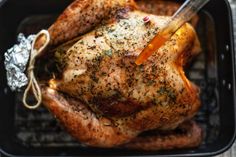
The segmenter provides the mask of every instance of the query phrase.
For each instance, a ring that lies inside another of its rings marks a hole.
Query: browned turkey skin
[[[123,147],[130,149],[144,150],[148,151],[153,150],[165,150],[183,148],[192,148],[198,146],[202,139],[198,137],[202,137],[202,131],[197,124],[193,121],[187,121],[179,125],[177,130],[168,132],[168,131],[164,132],[164,134],[162,130],[161,134],[159,131],[157,135],[153,135],[147,136],[149,135],[144,136],[140,136],[136,138],[129,143],[124,145]]]
[[[147,12],[154,13],[145,6],[145,1],[138,1],[138,5],[131,0],[76,0],[70,5],[58,19],[48,30],[51,36],[51,45],[56,45],[72,39],[79,36],[75,41],[66,46],[60,46],[56,50],[54,56],[60,70],[60,75],[58,75],[42,85],[43,97],[43,101],[45,105],[57,118],[65,127],[69,133],[83,143],[89,146],[102,147],[119,147],[123,144],[125,148],[133,149],[154,150],[180,148],[194,147],[199,145],[202,138],[201,129],[193,122],[189,122],[183,123],[190,120],[197,112],[200,106],[199,93],[198,88],[185,77],[183,67],[191,58],[200,52],[200,45],[196,33],[190,24],[186,24],[179,29],[165,45],[141,66],[137,66],[134,62],[138,55],[147,44],[151,40],[168,18],[143,12],[137,9],[140,5]],[[142,133],[146,131],[153,130],[170,131],[178,127],[186,130],[183,134],[179,135],[172,133],[164,137],[159,135],[151,137],[137,137]],[[151,22],[145,24],[142,19],[147,16],[151,17]],[[39,47],[44,39],[42,37],[38,42]],[[159,7],[160,3],[158,3],[152,7]]]

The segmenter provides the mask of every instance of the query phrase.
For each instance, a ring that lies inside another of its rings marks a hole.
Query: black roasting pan
[[[85,147],[77,142],[66,133],[57,122],[45,108],[41,107],[33,111],[25,109],[20,101],[21,93],[14,93],[9,90],[6,83],[5,73],[3,64],[4,60],[4,52],[16,42],[16,37],[19,32],[25,33],[26,35],[37,32],[43,28],[47,28],[64,8],[71,3],[71,0],[65,0],[61,1],[55,0],[0,0],[0,153],[9,156],[105,156],[207,156],[216,155],[225,151],[231,146],[235,138],[235,100],[236,96],[235,91],[235,55],[233,41],[232,18],[230,7],[227,0],[212,0],[200,11],[199,15],[200,19],[197,27],[197,31],[202,45],[203,51],[187,68],[187,76],[201,88],[201,95],[202,107],[195,119],[200,124],[204,131],[204,140],[200,147],[192,149],[173,150],[148,152],[113,149],[102,149]]]

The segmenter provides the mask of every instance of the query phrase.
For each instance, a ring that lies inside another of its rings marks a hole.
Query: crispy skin
[[[170,16],[174,15],[174,13],[178,10],[181,5],[181,3],[177,1],[171,0],[140,0],[136,0],[137,5],[141,11],[148,13],[157,15],[162,16]],[[199,20],[199,19],[198,15],[197,15],[193,17],[190,22],[194,27],[196,27]]]
[[[186,148],[191,148],[196,147],[200,145],[202,141],[202,131],[200,127],[193,121],[187,121],[182,124],[178,127],[178,131],[174,132],[166,133],[150,136],[141,136],[136,138],[129,143],[124,145],[123,147],[127,149],[132,149],[150,151],[175,149]]]
[[[202,131],[195,122],[185,122],[178,127],[183,133],[174,133],[174,130],[167,133],[149,136],[142,136],[136,137],[141,131],[134,132],[127,129],[123,126],[115,126],[111,119],[103,117],[98,117],[87,107],[89,106],[84,105],[77,100],[59,93],[51,88],[44,87],[42,88],[44,104],[57,118],[64,126],[69,133],[76,138],[81,142],[90,146],[101,147],[106,148],[115,147],[119,146],[121,148],[143,150],[147,151],[154,150],[159,150],[179,148],[190,148],[198,146],[202,140]],[[121,145],[125,143],[128,144]]]
[[[139,10],[149,13],[161,16],[171,16],[177,11],[181,4],[176,2],[177,1],[165,0],[136,0],[136,2],[139,8]]]
[[[56,45],[62,43],[89,31],[95,26],[99,24],[100,22],[106,18],[108,18],[116,15],[118,10],[128,10],[132,9],[136,7],[134,1],[132,0],[76,0],[69,6],[68,6],[66,10],[61,14],[53,25],[52,24],[48,30],[48,31],[50,35],[50,45]],[[42,38],[40,38],[36,44],[36,48],[40,47],[40,46],[44,43],[45,39],[43,36]]]
[[[139,132],[130,131],[122,127],[115,127],[110,119],[103,117],[98,118],[95,114],[90,111],[87,106],[81,103],[75,99],[61,94],[56,91],[49,88],[42,88],[43,98],[43,102],[45,105],[59,121],[63,124],[67,131],[81,142],[90,146],[103,147],[113,147],[121,144],[126,143],[131,139],[135,138]]]

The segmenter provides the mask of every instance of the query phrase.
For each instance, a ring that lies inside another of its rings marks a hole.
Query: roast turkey
[[[188,61],[189,61],[201,51],[200,44],[196,33],[192,25],[186,22],[169,40],[143,64],[139,66],[135,64],[135,60],[151,39],[157,34],[160,29],[170,17],[166,16],[159,16],[141,11],[136,3],[131,0],[76,0],[67,8],[53,25],[48,30],[51,37],[50,46],[46,52],[51,54],[49,60],[52,61],[57,70],[51,71],[52,77],[40,80],[43,94],[43,103],[61,123],[69,133],[81,142],[89,146],[106,148],[119,147],[134,149],[155,150],[177,148],[193,147],[198,146],[201,142],[202,137],[201,130],[195,122],[190,122],[199,109],[200,105],[199,92],[198,87],[186,78],[183,68]],[[156,135],[142,136],[143,133],[149,130],[158,132]],[[183,132],[177,135],[173,130],[178,128]],[[144,21],[145,17],[150,19],[150,21]],[[43,39],[38,41],[39,46]],[[168,134],[162,135],[163,131]]]

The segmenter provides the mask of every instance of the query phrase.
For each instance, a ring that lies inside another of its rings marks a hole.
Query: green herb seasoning
[[[154,84],[156,82],[153,80],[148,80],[147,85],[150,86]]]
[[[162,95],[165,94],[172,100],[175,101],[176,99],[176,95],[174,91],[166,88],[167,87],[161,87],[157,92],[157,93]]]
[[[111,49],[107,50],[104,50],[104,54],[111,57],[112,55],[113,54]]]
[[[84,45],[84,41],[82,39],[79,43],[79,44]]]
[[[166,92],[166,88],[165,87],[161,87],[157,92],[159,94],[164,94]]]

